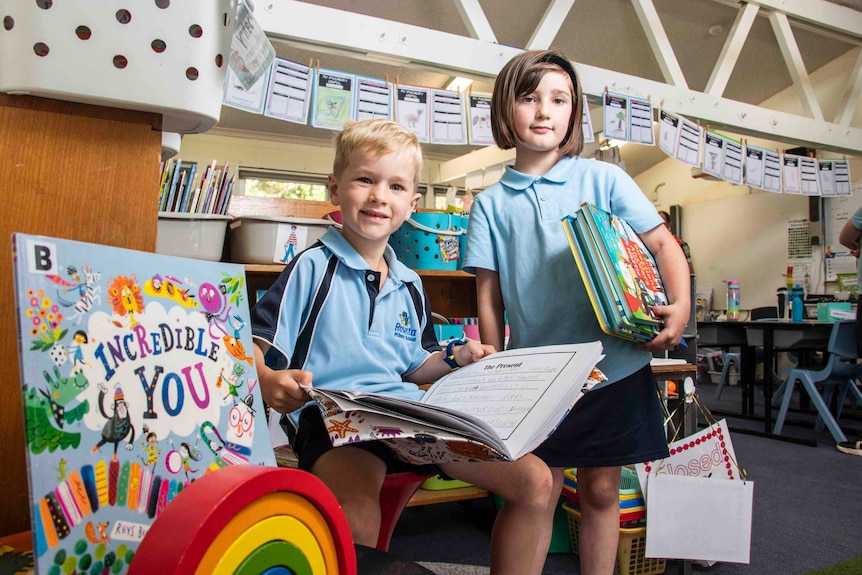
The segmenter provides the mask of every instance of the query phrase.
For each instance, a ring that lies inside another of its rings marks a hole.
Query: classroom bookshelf
[[[476,317],[478,313],[476,298],[475,276],[459,270],[417,270],[417,274],[421,277],[433,311],[446,317]],[[330,202],[242,196],[232,196],[228,210],[228,214],[235,217],[254,216],[269,216],[309,218],[322,218],[335,209]],[[269,288],[284,267],[282,264],[245,264],[248,290],[249,295]]]

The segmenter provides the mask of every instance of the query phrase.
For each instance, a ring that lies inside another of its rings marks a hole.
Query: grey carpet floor
[[[755,484],[750,564],[719,563],[709,567],[690,565],[690,571],[695,574],[730,575],[795,575],[862,556],[862,457],[837,452],[829,432],[813,430],[813,419],[809,413],[794,410],[789,417],[796,423],[786,427],[786,435],[816,442],[816,446],[803,445],[747,434],[741,430],[763,431],[763,422],[726,416],[731,429],[731,437],[739,461]],[[438,575],[483,575],[488,573],[488,546],[491,526],[496,512],[493,499],[476,500],[405,509],[391,542],[391,551],[420,563]],[[719,402],[712,399],[715,387],[709,384],[699,384],[698,395],[713,410],[739,411],[739,388],[726,388]],[[576,575],[580,573],[577,556],[569,554],[550,554],[545,567],[545,575]],[[852,433],[862,430],[862,410],[854,408],[845,412],[841,425]],[[681,562],[669,562],[666,574],[682,573]]]

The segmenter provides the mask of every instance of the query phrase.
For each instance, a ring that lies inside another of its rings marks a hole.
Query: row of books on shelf
[[[162,167],[159,202],[159,211],[166,212],[192,213],[225,215],[236,179],[236,172],[232,174],[226,162],[224,166],[217,166],[215,160],[204,169],[203,173],[197,171],[197,162],[184,162],[180,159],[171,158],[162,163]]]

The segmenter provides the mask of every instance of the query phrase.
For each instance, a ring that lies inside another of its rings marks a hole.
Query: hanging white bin
[[[0,92],[31,95],[111,107],[159,113],[163,115],[163,132],[200,133],[211,129],[219,121],[224,81],[237,14],[237,0],[137,0],[133,2],[113,0],[5,0],[0,8]]]

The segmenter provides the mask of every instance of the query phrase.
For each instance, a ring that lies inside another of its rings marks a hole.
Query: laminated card
[[[36,573],[125,573],[150,525],[179,492],[204,475],[230,465],[275,465],[254,365],[243,266],[187,259],[47,237],[14,234],[13,249],[20,357]]]

